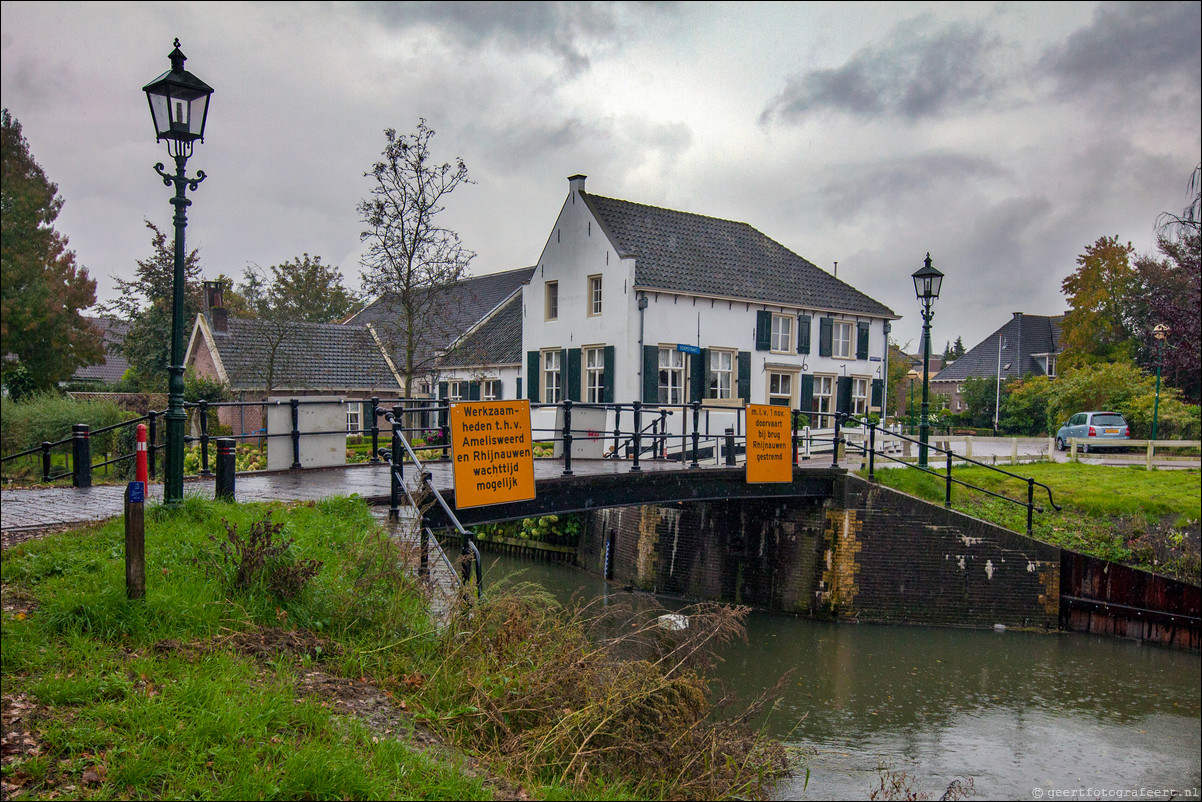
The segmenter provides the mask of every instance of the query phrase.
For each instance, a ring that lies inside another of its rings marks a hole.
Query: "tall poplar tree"
[[[52,388],[70,377],[79,367],[103,362],[103,348],[99,334],[79,312],[95,303],[96,284],[83,267],[76,264],[74,252],[67,248],[68,239],[55,230],[54,223],[64,203],[56,188],[32,156],[20,124],[5,107],[2,111],[0,138],[0,159],[2,166],[0,189],[0,348],[4,383],[16,393]]]

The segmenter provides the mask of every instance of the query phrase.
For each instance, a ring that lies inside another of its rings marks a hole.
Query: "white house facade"
[[[709,430],[718,431],[735,417],[720,410],[752,403],[787,405],[811,414],[813,425],[829,425],[829,414],[841,409],[862,415],[882,408],[888,323],[898,318],[891,310],[803,259],[746,224],[587,194],[584,175],[571,176],[568,195],[522,296],[523,395],[536,403],[638,401],[648,405],[704,404]],[[684,427],[685,411],[677,410],[672,429]],[[535,428],[553,425],[543,416]]]

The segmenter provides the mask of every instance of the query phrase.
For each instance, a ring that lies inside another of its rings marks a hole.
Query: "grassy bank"
[[[297,506],[224,504],[190,499],[175,513],[152,507],[147,512],[147,597],[134,603],[125,599],[122,521],[28,541],[3,553],[3,790],[6,798],[431,798],[435,799],[711,797],[756,796],[783,764],[778,746],[717,713],[703,673],[708,645],[739,633],[741,612],[724,608],[696,610],[695,625],[679,636],[654,626],[654,611],[566,609],[529,587],[492,587],[484,600],[437,626],[408,565],[416,558],[377,528],[364,503],[344,498]]]
[[[1054,500],[1064,509],[1058,513],[1048,505],[1046,492],[1036,486],[1035,503],[1046,511],[1033,515],[1033,535],[1038,539],[1086,554],[1198,583],[1202,580],[1199,556],[1199,509],[1202,502],[1202,475],[1196,470],[1146,470],[1141,467],[1117,467],[1067,463],[1037,463],[1008,468],[1011,472],[1051,486]],[[1019,532],[1026,532],[1026,509],[953,484],[952,508]],[[944,479],[908,469],[877,470],[877,481],[901,491],[940,503],[944,501]],[[984,468],[954,468],[955,479],[1022,501],[1026,501],[1026,483]]]

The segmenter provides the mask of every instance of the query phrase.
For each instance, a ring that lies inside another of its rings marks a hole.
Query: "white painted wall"
[[[622,259],[578,193],[584,180],[571,181],[569,193],[547,240],[530,283],[523,290],[523,353],[550,348],[580,348],[592,345],[615,345],[615,401],[626,402],[642,399],[642,345],[686,345],[751,352],[751,403],[768,403],[769,367],[817,375],[861,377],[870,380],[884,378],[885,320],[819,310],[698,297],[681,294],[649,292],[647,308],[641,314],[637,307],[633,259]],[[869,319],[869,360],[856,360],[854,338],[851,359],[819,356],[819,318],[826,316],[853,323]],[[765,309],[794,317],[793,348],[791,354],[755,350],[756,312]],[[588,316],[588,277],[602,275],[604,303],[601,316]],[[796,316],[808,313],[812,319],[810,354],[797,354]],[[552,321],[545,318],[546,283],[553,281],[559,284],[558,318]],[[733,421],[733,415],[710,410],[702,423],[718,434]],[[551,431],[555,425],[553,412],[534,412],[534,427]],[[691,421],[677,413],[669,426],[674,432],[691,431]],[[793,379],[793,404],[798,403],[800,380]],[[528,393],[529,380],[524,376],[523,393]],[[640,344],[640,318],[643,326],[643,340]],[[520,371],[526,374],[525,358]]]

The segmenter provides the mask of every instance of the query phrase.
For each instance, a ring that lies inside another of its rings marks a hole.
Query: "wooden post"
[[[1017,439],[1011,439],[1011,465],[1018,465],[1018,448]]]
[[[1150,471],[1152,466],[1152,462],[1154,454],[1154,441],[1149,440],[1147,444],[1146,455],[1146,469]]]
[[[127,598],[133,600],[145,598],[144,499],[144,484],[139,481],[129,482],[125,496],[125,536],[126,582]]]

